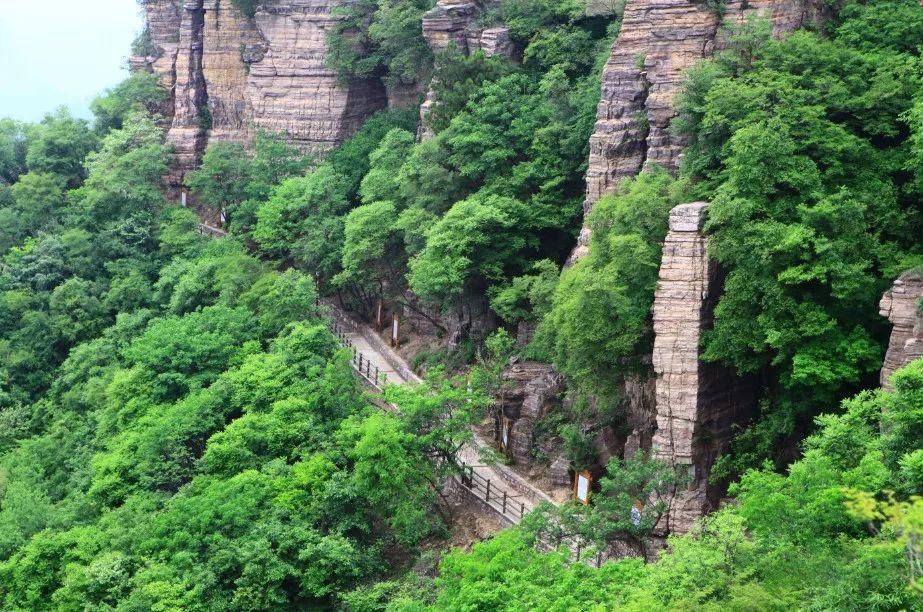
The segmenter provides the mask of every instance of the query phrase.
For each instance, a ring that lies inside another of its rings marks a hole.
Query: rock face
[[[597,110],[597,120],[590,144],[585,213],[604,195],[615,190],[621,180],[633,176],[654,163],[674,171],[678,166],[684,140],[671,132],[670,125],[676,115],[675,100],[681,89],[685,71],[699,60],[712,54],[721,44],[719,37],[720,16],[704,3],[681,0],[627,0],[619,36],[603,71],[601,100]],[[811,0],[729,0],[726,4],[725,19],[739,22],[754,13],[770,18],[776,35],[792,31],[817,16]],[[585,227],[571,260],[584,256],[588,246],[589,229]]]
[[[185,173],[196,167],[209,139],[248,141],[257,129],[283,134],[288,141],[310,151],[324,152],[354,133],[368,116],[387,105],[387,94],[379,79],[361,80],[343,86],[325,65],[327,31],[337,22],[333,10],[351,0],[265,0],[253,19],[242,15],[230,0],[150,0],[144,4],[152,43],[159,51],[154,57],[130,59],[133,69],[145,69],[158,74],[171,93],[168,140],[175,148],[174,164],[168,179],[171,187],[180,187]]]
[[[453,47],[461,53],[466,55],[482,49],[487,57],[498,55],[514,58],[518,52],[506,27],[493,27],[485,28],[478,23],[478,18],[487,11],[499,5],[499,0],[438,0],[437,5],[423,16],[423,36],[436,56]],[[432,132],[427,125],[426,118],[435,101],[433,90],[431,86],[421,107],[420,138],[432,137]]]
[[[891,389],[890,378],[892,373],[915,359],[923,357],[923,272],[909,272],[902,275],[884,295],[880,303],[880,314],[888,319],[893,325],[889,344],[880,376],[882,388]]]
[[[503,379],[509,387],[502,399],[503,414],[512,421],[510,437],[510,453],[514,461],[521,464],[530,463],[536,423],[554,406],[557,398],[563,391],[562,379],[550,364],[534,362],[514,363],[503,372]]]
[[[716,264],[707,258],[707,240],[702,232],[707,208],[703,201],[677,206],[670,213],[670,229],[664,244],[663,256],[653,310],[654,333],[653,366],[656,377],[656,428],[652,442],[653,455],[690,474],[688,486],[673,495],[663,529],[668,533],[685,533],[695,519],[715,508],[723,491],[707,482],[711,466],[730,441],[734,423],[744,423],[752,415],[755,402],[755,386],[735,376],[733,372],[715,364],[703,363],[700,359],[700,343],[703,331],[711,327],[713,307],[721,291],[722,280]]]

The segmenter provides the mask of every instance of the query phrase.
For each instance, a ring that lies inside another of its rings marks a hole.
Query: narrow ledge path
[[[465,447],[460,454],[465,473],[455,479],[455,485],[469,496],[501,517],[507,523],[515,525],[541,502],[555,503],[549,495],[503,465],[486,465],[481,462],[479,449],[491,446],[475,433],[472,443]],[[408,385],[424,383],[422,379],[414,373],[401,356],[388,346],[371,327],[357,321],[331,303],[326,303],[331,313],[332,328],[343,345],[353,349],[352,364],[362,378],[380,392],[385,384]]]
[[[490,446],[474,432],[472,443],[464,448],[460,454],[464,473],[453,480],[459,490],[500,516],[502,520],[512,525],[519,524],[523,517],[543,501],[555,504],[554,500],[546,493],[533,485],[505,466],[481,464],[479,449]],[[424,381],[415,374],[403,359],[385,343],[371,327],[355,320],[332,303],[325,304],[330,310],[332,330],[344,346],[353,349],[352,365],[362,379],[380,393],[386,384],[419,384]],[[225,230],[200,223],[197,230],[203,235],[214,238],[221,238],[228,235]]]

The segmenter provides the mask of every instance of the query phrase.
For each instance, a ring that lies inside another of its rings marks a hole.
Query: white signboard
[[[577,478],[576,485],[576,496],[577,500],[585,504],[589,502],[590,486],[590,480],[588,476],[582,473],[578,473],[576,477]]]
[[[631,513],[630,519],[631,523],[636,526],[640,525],[642,516],[641,511],[636,507],[634,505],[631,509]]]

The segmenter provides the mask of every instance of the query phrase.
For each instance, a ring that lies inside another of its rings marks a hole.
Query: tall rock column
[[[183,7],[180,26],[178,50],[175,62],[174,109],[172,124],[167,134],[167,142],[174,147],[174,159],[167,181],[170,188],[177,189],[181,186],[186,173],[195,169],[199,164],[206,145],[209,122],[207,109],[208,95],[202,68],[204,23],[205,16],[204,0],[189,0]]]
[[[669,223],[670,230],[664,242],[663,256],[653,309],[654,334],[653,367],[655,374],[656,428],[652,443],[653,454],[689,476],[688,484],[673,493],[663,529],[667,533],[684,533],[694,520],[716,507],[723,490],[707,483],[711,466],[731,440],[733,424],[745,422],[752,414],[755,396],[753,385],[722,366],[701,362],[700,347],[703,332],[711,327],[713,307],[722,289],[722,279],[717,265],[707,258],[707,239],[703,232],[708,203],[696,202],[678,206],[671,211]]]
[[[620,182],[655,164],[674,171],[678,166],[681,152],[686,143],[669,129],[676,114],[675,101],[681,90],[685,72],[698,61],[710,55],[723,44],[718,34],[723,17],[704,3],[685,0],[627,0],[620,32],[603,71],[601,98],[597,110],[597,121],[590,142],[585,213],[603,196],[614,191]],[[792,31],[817,16],[812,0],[727,0],[723,20],[733,23],[743,21],[749,13],[761,15],[771,20],[775,36]],[[571,260],[584,256],[589,240],[589,227],[584,227]]]
[[[147,34],[151,44],[151,55],[143,56],[131,56],[128,61],[130,69],[134,71],[146,71],[156,74],[170,95],[163,112],[167,127],[172,119],[175,104],[173,98],[176,77],[175,64],[179,48],[180,28],[183,13],[180,0],[147,0],[144,4]]]
[[[889,344],[880,376],[882,388],[891,389],[890,378],[894,371],[914,360],[923,357],[923,272],[907,272],[894,282],[892,288],[885,293],[880,303],[880,314],[888,319],[893,325]]]

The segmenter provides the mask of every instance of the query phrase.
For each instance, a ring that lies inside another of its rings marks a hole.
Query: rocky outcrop
[[[499,6],[499,0],[438,0],[437,5],[423,16],[423,35],[428,45],[436,55],[452,48],[463,54],[467,55],[481,49],[488,58],[495,55],[513,58],[517,55],[517,49],[506,27],[485,27],[479,23],[478,18],[488,11]],[[431,85],[421,108],[420,138],[432,136],[432,131],[427,125],[426,118],[435,102],[434,93]]]
[[[883,388],[890,389],[890,378],[892,373],[914,360],[923,357],[923,270],[904,273],[884,295],[880,303],[880,314],[892,323],[893,327],[883,366],[880,375],[880,381]]]
[[[257,129],[281,134],[290,142],[310,151],[323,152],[335,146],[356,131],[368,116],[387,105],[387,95],[380,79],[357,80],[345,86],[325,64],[327,33],[338,18],[333,11],[350,0],[265,0],[253,19],[242,15],[230,0],[147,0],[145,7],[152,45],[158,50],[155,56],[130,59],[132,69],[145,69],[158,74],[172,95],[168,140],[175,148],[174,162],[168,181],[174,189],[181,184],[185,174],[197,165],[209,139],[248,141]]]
[[[626,425],[629,432],[625,439],[622,453],[625,458],[634,457],[638,451],[646,451],[651,450],[653,435],[657,427],[656,414],[655,387],[655,379],[647,372],[626,374],[622,387],[626,412]],[[650,366],[649,359],[645,367]]]
[[[423,35],[433,52],[437,54],[447,50],[452,47],[465,55],[476,50],[481,31],[476,24],[476,20],[485,7],[485,3],[480,0],[439,0],[434,8],[427,12],[423,18]]]
[[[700,345],[703,332],[711,326],[713,308],[721,289],[722,279],[716,264],[707,258],[707,240],[702,230],[707,209],[707,203],[697,202],[678,206],[671,211],[669,231],[664,244],[663,256],[653,309],[655,340],[652,359],[656,380],[656,428],[652,442],[653,455],[689,475],[688,486],[679,488],[672,497],[663,528],[666,533],[685,533],[695,519],[715,508],[723,491],[707,482],[711,466],[730,441],[734,424],[746,422],[752,415],[755,402],[754,386],[723,367],[700,361]]]
[[[359,128],[367,117],[388,104],[385,90],[379,79],[355,81],[347,85],[340,85],[335,74],[326,67],[326,35],[338,18],[332,12],[338,6],[346,4],[346,0],[271,0],[263,3],[255,18],[257,27],[267,46],[265,56],[251,63],[248,92],[253,110],[253,122],[258,129],[287,134],[291,141],[308,149],[323,152],[337,145]]]
[[[501,398],[501,403],[504,416],[511,421],[509,450],[514,463],[527,464],[532,461],[532,452],[536,423],[556,405],[556,401],[563,391],[563,383],[561,378],[550,364],[534,362],[520,362],[507,367],[502,376],[506,389]]]
[[[174,148],[174,156],[167,184],[173,188],[181,187],[185,173],[198,166],[207,141],[208,115],[207,103],[208,97],[202,68],[204,24],[203,0],[186,2],[181,15],[178,50],[174,64],[174,108],[172,124],[167,134],[167,143]]]
[[[147,32],[155,52],[149,56],[134,56],[129,59],[129,65],[132,70],[143,70],[155,73],[160,77],[164,87],[172,93],[175,82],[175,64],[179,46],[180,27],[182,15],[182,8],[178,0],[147,0],[144,4]],[[172,103],[169,108],[172,117]]]
[[[590,144],[585,213],[604,195],[615,190],[620,181],[656,164],[671,170],[677,169],[684,140],[671,131],[671,123],[676,116],[675,101],[681,89],[685,71],[702,58],[709,56],[722,44],[718,34],[722,17],[705,3],[686,0],[627,0],[620,32],[603,71],[601,100],[597,110],[597,120]],[[730,0],[726,3],[725,20],[740,22],[749,14],[763,15],[770,19],[776,36],[791,31],[816,18],[817,12],[810,0]],[[590,230],[584,227],[572,260],[586,254]]]

